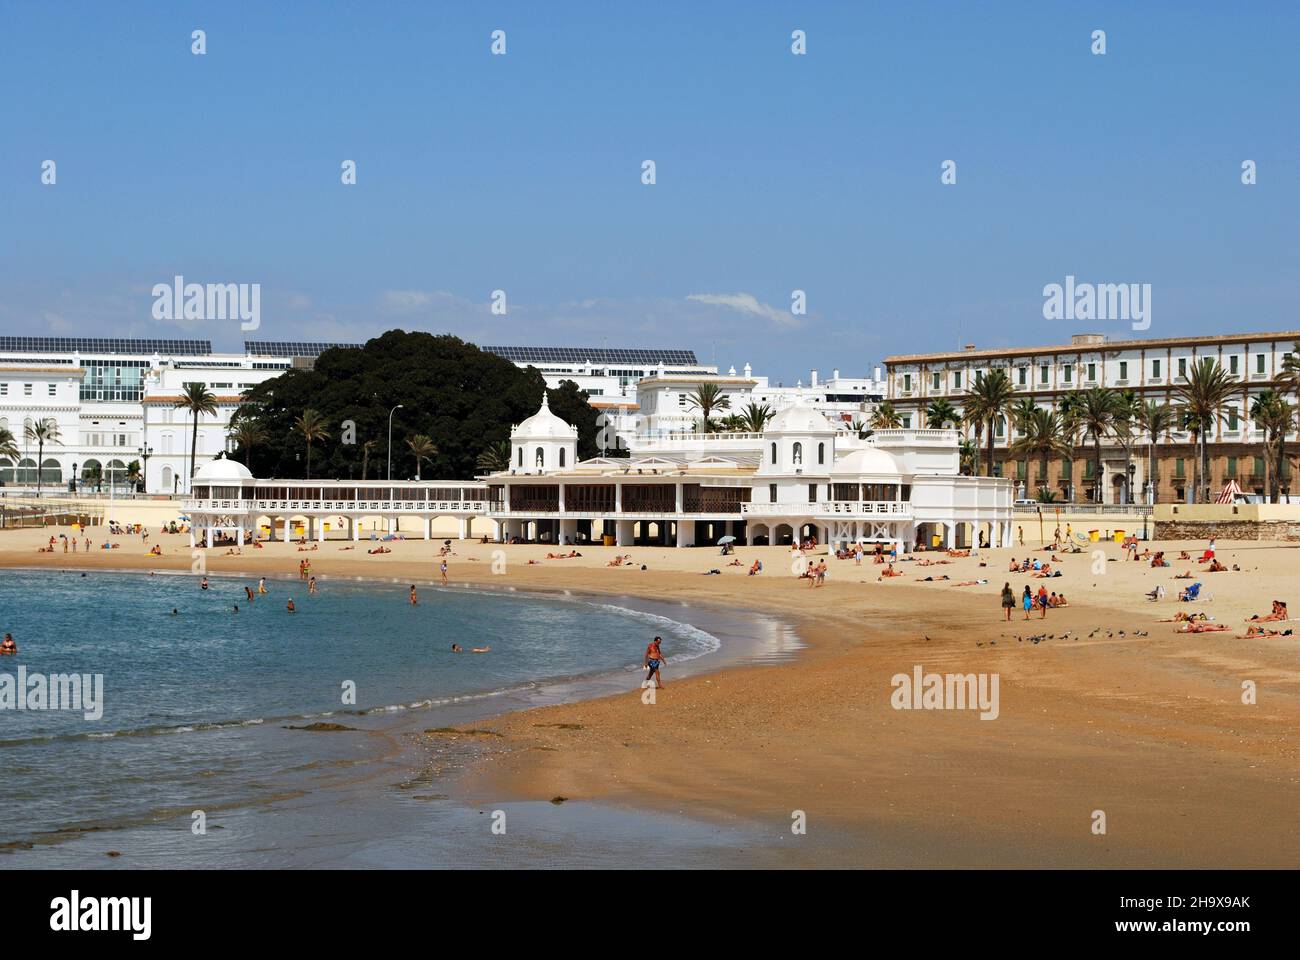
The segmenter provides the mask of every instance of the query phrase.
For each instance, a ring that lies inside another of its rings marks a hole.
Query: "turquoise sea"
[[[194,576],[64,571],[1,571],[0,631],[14,634],[20,653],[0,660],[0,679],[53,674],[103,675],[102,716],[89,720],[78,710],[0,710],[0,867],[74,838],[151,835],[152,824],[168,824],[172,835],[183,835],[196,809],[212,823],[307,797],[366,776],[395,777],[377,758],[394,754],[392,724],[403,717],[442,723],[538,702],[542,690],[582,691],[586,683],[635,690],[642,677],[638,664],[650,636],[661,634],[673,671],[716,651],[720,641],[711,633],[658,613],[576,596],[555,597],[418,585],[420,603],[408,603],[408,583],[321,579],[314,597],[299,580],[268,581],[270,592],[249,605],[243,588],[256,580],[213,577],[205,591]],[[336,723],[356,729],[337,733],[292,729],[316,723]],[[453,642],[465,648],[491,646],[490,654],[452,653]],[[222,864],[261,863],[245,853]],[[278,863],[302,862],[292,849]]]

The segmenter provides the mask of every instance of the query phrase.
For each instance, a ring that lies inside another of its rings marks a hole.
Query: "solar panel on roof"
[[[285,357],[314,357],[331,348],[360,348],[363,344],[349,343],[319,342],[257,341],[245,341],[245,350],[249,355]]]
[[[674,349],[653,349],[497,346],[485,346],[481,349],[517,363],[544,363],[551,362],[619,364],[626,363],[652,365],[662,362],[669,365],[696,365],[698,361],[693,351]]]
[[[73,352],[99,354],[118,354],[203,355],[212,353],[211,341],[205,340],[108,338],[0,336],[0,350],[19,352]]]

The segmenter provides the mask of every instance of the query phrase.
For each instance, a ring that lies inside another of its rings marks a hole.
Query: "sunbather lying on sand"
[[[1179,633],[1193,633],[1216,632],[1222,632],[1228,629],[1227,625],[1204,622],[1188,622],[1175,630]]]
[[[1263,637],[1288,636],[1293,635],[1293,630],[1289,628],[1281,631],[1268,629],[1252,623],[1247,629],[1246,633],[1242,638]]]

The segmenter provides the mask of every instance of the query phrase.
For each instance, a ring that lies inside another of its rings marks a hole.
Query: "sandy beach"
[[[788,663],[729,669],[676,682],[669,648],[664,688],[649,705],[635,685],[624,695],[504,715],[474,726],[499,733],[457,788],[471,802],[548,800],[556,796],[720,821],[745,820],[788,835],[796,810],[806,815],[809,837],[833,835],[833,845],[819,844],[818,862],[833,866],[1291,867],[1300,859],[1300,761],[1292,732],[1300,718],[1300,637],[1243,638],[1246,618],[1278,599],[1291,602],[1300,546],[1219,542],[1218,558],[1240,571],[1201,573],[1203,565],[1175,559],[1183,547],[1198,557],[1205,544],[1160,543],[1174,566],[1124,561],[1117,543],[1096,544],[1110,561],[1098,565],[1092,553],[1058,554],[1063,577],[1041,580],[1006,570],[1011,557],[1049,557],[1032,543],[954,560],[935,552],[898,565],[904,576],[881,581],[881,566],[831,558],[828,582],[818,589],[792,576],[786,548],[740,547],[738,567],[712,549],[586,547],[581,558],[548,560],[546,545],[503,546],[453,541],[449,580],[535,590],[571,589],[721,605],[776,616],[795,627],[808,648]],[[438,542],[396,541],[389,555],[368,555],[371,544],[329,541],[310,551],[283,542],[229,557],[223,547],[207,551],[207,572],[293,577],[303,556],[326,587],[331,575],[436,582]],[[187,537],[162,536],[163,557],[149,557],[139,537],[116,537],[117,550],[38,554],[51,530],[0,531],[0,567],[190,570],[193,563]],[[898,710],[891,705],[891,678],[919,667],[928,672],[998,675],[1000,699],[996,720],[972,710]],[[998,594],[1008,580],[1018,598],[1025,584],[1067,594],[1071,606],[1004,622]],[[1168,619],[1181,609],[1205,612],[1229,631],[1182,635]],[[1204,585],[1202,602],[1180,605],[1176,575],[1191,570]],[[638,658],[648,637],[610,637]],[[619,552],[633,555],[631,567],[606,566]],[[1156,604],[1142,596],[1159,584],[1169,595]],[[1242,703],[1245,682],[1254,684],[1256,703]],[[764,574],[745,575],[755,557],[764,560]],[[1105,834],[1094,832],[1098,810],[1105,814]]]

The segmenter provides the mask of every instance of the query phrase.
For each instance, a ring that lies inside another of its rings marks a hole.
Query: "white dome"
[[[576,435],[576,427],[572,426],[549,410],[548,399],[544,391],[540,409],[537,413],[518,424],[512,431],[512,439],[570,439]]]
[[[853,451],[839,458],[831,471],[832,475],[902,476],[904,472],[896,458],[886,451],[875,447],[864,447]]]
[[[802,403],[796,403],[777,413],[764,429],[764,433],[815,434],[833,434],[836,430],[822,414],[813,408]]]
[[[237,484],[246,481],[251,481],[255,478],[245,465],[236,461],[225,458],[219,458],[210,461],[197,468],[193,478],[193,483],[205,483],[217,485]]]

